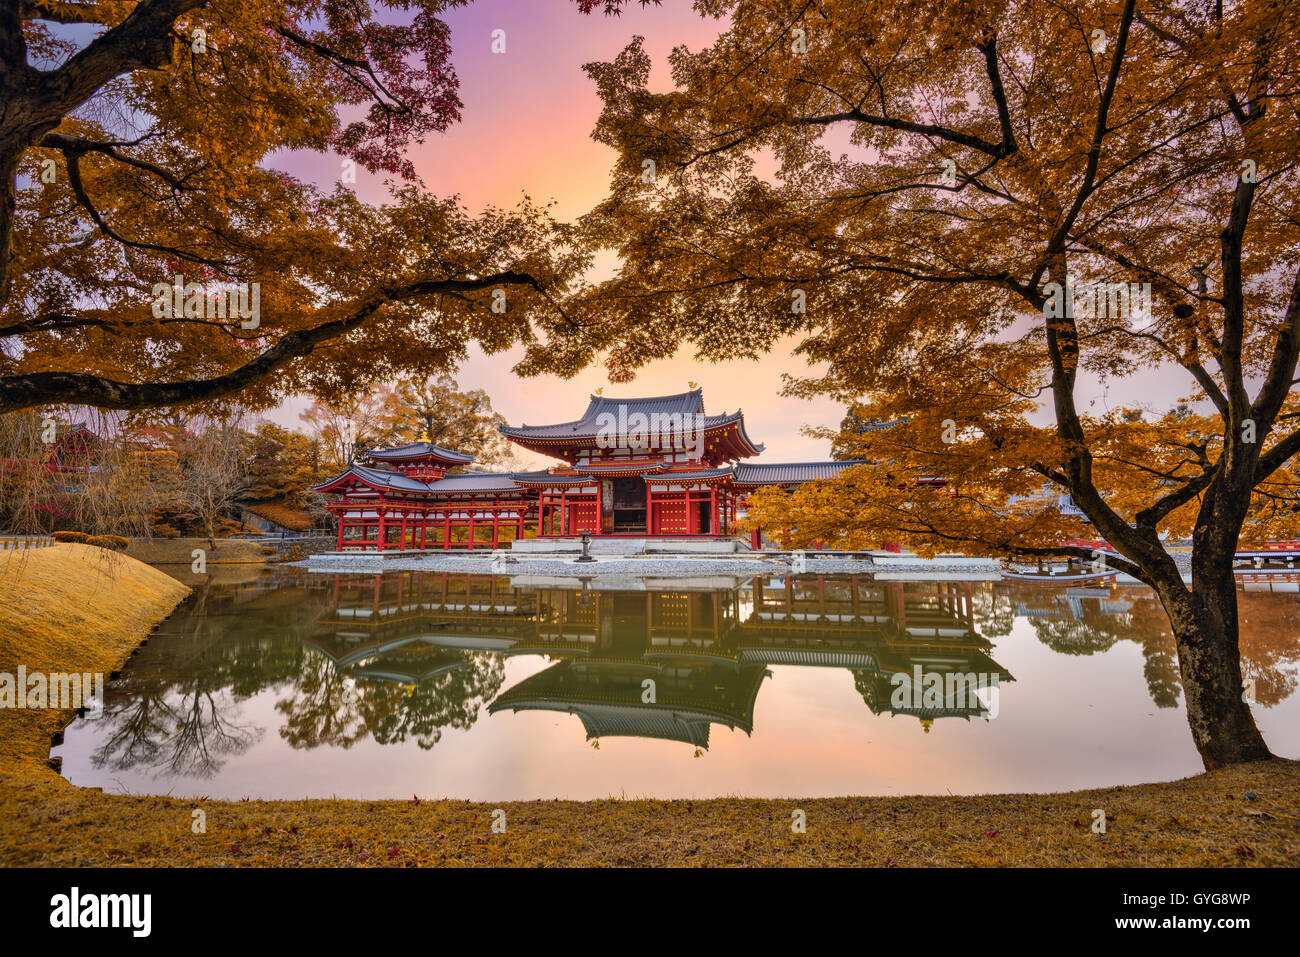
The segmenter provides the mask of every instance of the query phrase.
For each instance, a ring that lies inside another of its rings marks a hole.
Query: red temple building
[[[338,549],[497,548],[522,538],[611,537],[725,539],[737,536],[737,521],[749,492],[768,485],[794,486],[810,480],[830,477],[856,462],[745,464],[764,448],[747,435],[743,413],[707,415],[700,389],[684,393],[650,398],[617,399],[594,396],[580,419],[551,425],[504,427],[499,431],[519,446],[557,459],[560,463],[541,471],[498,473],[468,471],[472,457],[425,442],[371,451],[338,476],[314,489],[336,497],[326,506],[338,517]],[[761,537],[755,532],[749,542],[757,548]]]

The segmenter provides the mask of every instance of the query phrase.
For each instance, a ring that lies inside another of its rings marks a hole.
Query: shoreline
[[[721,579],[792,575],[863,575],[879,581],[939,581],[1082,585],[1107,583],[1145,586],[1137,579],[1114,568],[1105,573],[1027,575],[1008,570],[1000,560],[951,556],[924,558],[908,553],[872,552],[866,557],[835,557],[835,553],[810,551],[802,561],[782,554],[654,554],[593,556],[593,560],[585,563],[568,553],[483,551],[332,552],[312,555],[303,560],[284,563],[314,574],[379,574],[387,572],[448,572],[509,577],[516,585],[578,586],[585,583],[636,590],[664,584],[709,587]],[[1244,567],[1234,569],[1235,577],[1300,575],[1300,567]],[[1191,584],[1190,552],[1173,553],[1185,584]]]
[[[1300,761],[1277,759],[1167,782],[1037,794],[756,799],[536,801],[482,803],[452,800],[332,800],[221,801],[176,799],[161,795],[115,795],[73,785],[47,765],[51,737],[71,719],[73,711],[0,712],[0,865],[290,866],[789,865],[905,866],[1295,866],[1300,863]],[[116,579],[56,581],[61,603],[31,587],[23,600],[44,610],[44,619],[0,622],[0,652],[10,658],[17,641],[44,652],[33,661],[50,670],[97,668],[107,673],[121,668],[155,625],[172,613],[187,591],[163,573],[124,557]],[[69,607],[68,589],[83,595],[73,626],[55,618]],[[101,616],[121,611],[121,627],[91,634]],[[126,596],[143,583],[161,592],[152,602]],[[793,833],[790,817],[797,808],[807,816],[807,833]],[[1091,830],[1097,808],[1108,817],[1104,835]],[[493,833],[493,811],[505,811],[506,833]],[[193,831],[197,811],[206,819],[203,833]],[[0,658],[0,671],[16,663]]]

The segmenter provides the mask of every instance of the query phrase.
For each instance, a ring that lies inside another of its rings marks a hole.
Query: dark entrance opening
[[[647,487],[643,479],[636,476],[630,477],[616,477],[612,479],[613,517],[613,529],[615,533],[642,533],[646,532],[647,498]]]
[[[698,522],[698,529],[700,534],[713,534],[711,523],[711,509],[709,500],[703,500],[696,503]]]

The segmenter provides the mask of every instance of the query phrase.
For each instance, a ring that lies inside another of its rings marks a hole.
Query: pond
[[[1202,769],[1187,726],[1173,641],[1152,593],[1138,586],[874,581],[869,576],[777,577],[646,584],[643,590],[603,590],[598,581],[550,583],[454,573],[318,574],[280,566],[227,584],[176,573],[196,591],[107,688],[103,717],[74,721],[56,753],[69,780],[109,791],[234,799],[320,797],[503,800],[617,797],[814,796],[1049,791],[1175,779]],[[1256,696],[1255,718],[1275,754],[1300,757],[1300,583],[1276,574],[1242,586],[1242,666]]]

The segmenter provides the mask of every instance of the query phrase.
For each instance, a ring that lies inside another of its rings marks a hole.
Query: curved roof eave
[[[467,464],[474,461],[474,456],[444,448],[433,443],[421,441],[391,448],[370,450],[365,454],[369,457],[384,460],[398,460],[431,457],[455,464]]]

